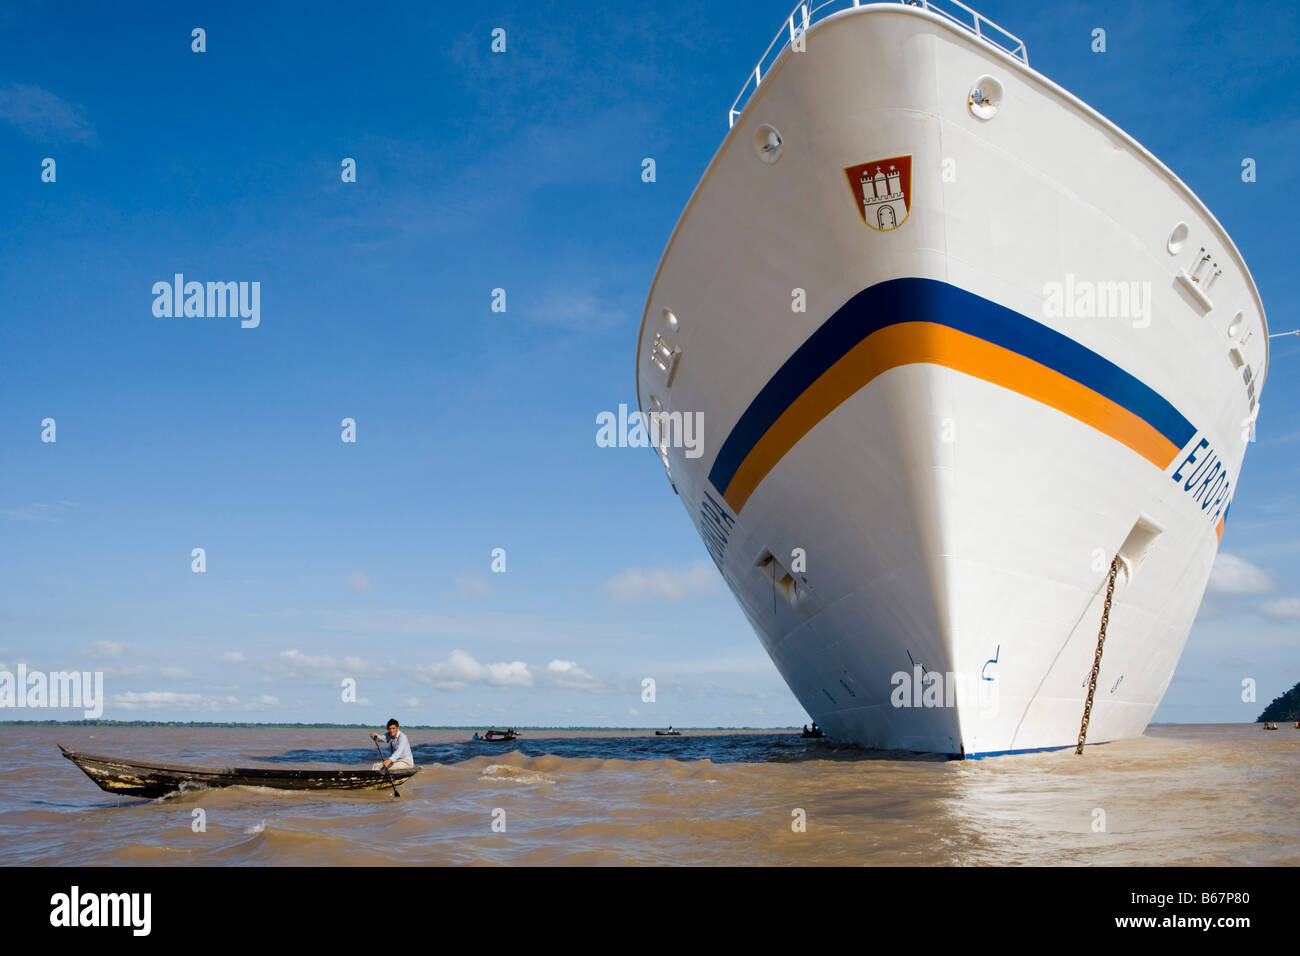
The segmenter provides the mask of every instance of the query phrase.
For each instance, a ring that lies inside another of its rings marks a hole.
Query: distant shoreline
[[[84,720],[35,720],[31,721],[0,721],[0,727],[178,728],[185,729],[290,729],[294,730],[315,729],[363,730],[382,726],[382,722],[345,724],[337,723],[291,723],[144,721]],[[438,731],[451,730],[473,731],[501,726],[510,726],[519,731],[562,730],[623,731],[645,731],[664,730],[664,726],[644,727],[622,726],[531,726],[518,724],[432,725],[402,724],[404,730]],[[762,727],[740,726],[687,727],[673,725],[676,730],[725,730],[748,731],[801,730],[796,725]]]
[[[222,729],[278,729],[295,730],[318,729],[362,730],[380,727],[382,723],[334,723],[151,721],[83,720],[56,720],[0,721],[0,727],[47,727]],[[521,732],[550,731],[631,731],[646,732],[665,729],[663,725],[651,726],[539,725],[505,724],[443,725],[402,724],[403,730],[422,731],[475,731],[490,728],[510,726]],[[674,729],[685,731],[801,731],[801,727],[794,725],[764,726],[682,726],[674,725]],[[1186,726],[1231,724],[1252,725],[1262,721],[1221,721],[1153,722],[1148,726]]]

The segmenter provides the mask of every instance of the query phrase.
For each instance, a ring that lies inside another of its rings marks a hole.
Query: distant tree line
[[[380,724],[253,722],[152,721],[140,720],[125,721],[100,719],[51,720],[0,721],[0,726],[39,727],[70,727],[165,728],[332,729],[369,729]],[[554,730],[641,731],[652,729],[644,727],[574,726],[538,726],[514,725],[520,731]],[[475,730],[487,725],[447,725],[443,726],[403,724],[403,730]],[[682,730],[746,731],[751,730],[796,730],[794,726],[761,728],[716,726],[712,727],[681,727]]]
[[[0,722],[0,726],[33,726],[85,727],[192,728],[274,728],[297,729],[367,729],[370,725],[364,724],[302,723],[211,722],[189,721],[124,721],[97,719],[53,720],[7,721]],[[411,725],[408,729],[435,729]]]

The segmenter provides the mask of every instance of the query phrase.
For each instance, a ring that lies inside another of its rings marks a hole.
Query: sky
[[[634,350],[645,295],[678,216],[727,130],[727,110],[791,6],[790,2],[623,4],[5,4],[0,19],[0,669],[103,671],[108,719],[380,722],[570,726],[790,726],[807,721],[726,589],[651,450],[597,446],[596,415],[635,403]],[[1178,174],[1222,221],[1253,271],[1274,332],[1299,326],[1292,243],[1300,177],[1300,68],[1291,52],[1300,12],[1283,4],[980,4],[981,12],[1025,40],[1033,66],[1126,129]],[[1208,593],[1157,721],[1247,721],[1300,679],[1300,337],[1275,339],[1260,415]],[[178,273],[190,280],[259,282],[261,322],[155,316],[153,285]],[[1241,182],[1242,158],[1256,160],[1257,182]],[[74,710],[0,716],[77,718]],[[1092,52],[1094,29],[1106,30],[1106,52]],[[343,419],[354,419],[356,442],[341,441]],[[355,159],[355,183],[341,180],[344,159]],[[642,181],[644,158],[655,159],[655,182]]]

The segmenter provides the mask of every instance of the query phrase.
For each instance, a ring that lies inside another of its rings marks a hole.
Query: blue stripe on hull
[[[786,409],[837,362],[869,335],[892,324],[921,321],[943,325],[985,340],[1052,369],[1102,395],[1141,418],[1181,450],[1197,430],[1169,401],[1120,367],[1063,334],[1024,315],[945,282],[922,278],[904,278],[886,281],[859,292],[832,315],[789,358],[758,393],[721,446],[708,477],[713,487],[725,493],[741,464]]]

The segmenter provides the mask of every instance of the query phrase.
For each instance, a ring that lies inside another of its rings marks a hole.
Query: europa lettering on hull
[[[1129,135],[1029,66],[1023,42],[960,3],[870,4],[845,0],[793,15],[730,109],[731,128],[677,223],[650,289],[637,343],[636,388],[643,413],[698,412],[702,454],[654,449],[712,558],[793,694],[829,736],[868,746],[975,757],[1076,745],[1112,566],[1118,569],[1087,739],[1091,744],[1142,734],[1165,693],[1201,601],[1237,485],[1268,368],[1268,332],[1262,301],[1240,252],[1203,202]],[[925,684],[896,681],[924,661]]]

